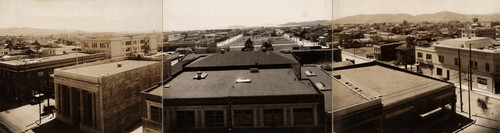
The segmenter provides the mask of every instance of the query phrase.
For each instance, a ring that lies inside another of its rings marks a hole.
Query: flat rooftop
[[[59,55],[46,57],[34,58],[27,58],[19,60],[18,60],[0,61],[0,63],[11,65],[19,65],[34,64],[38,63],[54,61],[59,60],[74,58],[78,57],[91,55],[92,54],[80,53],[69,53],[67,54]]]
[[[331,74],[326,71],[322,70],[319,66],[318,66],[309,65],[301,67],[302,74],[301,72],[301,75],[302,79],[309,79],[324,95],[325,111],[327,112],[331,112],[332,110],[332,78]]]
[[[164,89],[163,94],[163,99],[179,99],[186,98],[184,99],[197,98],[213,98],[234,97],[257,96],[268,96],[291,95],[296,95],[319,94],[318,90],[314,87],[309,80],[299,80],[293,70],[289,68],[284,69],[259,69],[259,73],[251,73],[250,70],[231,70],[209,71],[202,71],[203,74],[207,74],[205,78],[199,80],[193,78],[197,75],[197,71],[189,71],[181,73],[166,84],[169,87]],[[236,81],[241,78],[246,78],[252,80],[248,83],[237,83]]]
[[[187,67],[213,67],[236,66],[243,66],[256,65],[256,63],[259,65],[270,65],[293,64],[298,64],[298,61],[290,54],[285,54],[277,52],[272,52],[250,51],[238,51],[234,52],[227,52],[223,54],[218,53],[209,55],[202,59],[197,60],[186,66]]]
[[[71,69],[62,70],[60,71],[66,72],[91,76],[98,77],[102,75],[111,75],[127,71],[134,69],[139,68],[153,64],[158,63],[158,61],[149,61],[129,60],[124,60],[122,61],[113,62],[89,66],[73,68]],[[117,67],[117,64],[122,64],[121,67]]]
[[[164,87],[160,85],[160,86],[154,88],[150,88],[150,89],[144,91],[144,93],[151,95],[158,96],[162,97],[163,95],[163,89]]]
[[[332,79],[333,77],[326,71],[325,71],[318,66],[311,65],[308,65],[301,67],[301,72],[302,70],[301,77],[303,79],[309,79],[314,83],[322,83],[323,87],[317,87],[321,90],[324,88],[324,90],[332,89]]]
[[[472,50],[479,50],[485,52],[493,52],[497,53],[500,52],[500,42],[488,37],[473,37],[469,38],[461,38],[451,39],[440,41],[436,44],[435,43],[434,47],[445,47],[459,49],[464,49],[468,50],[469,48],[469,43],[472,48]]]
[[[418,98],[419,96],[423,96],[447,89],[454,88],[453,84],[446,82],[427,76],[422,75],[391,66],[378,62],[369,62],[366,63],[349,66],[338,68],[333,70],[333,75],[341,75],[342,79],[348,78],[351,80],[356,82],[360,88],[368,88],[378,93],[382,96],[382,103],[384,107],[388,106],[392,106],[399,105],[402,101],[406,101],[409,99]]]

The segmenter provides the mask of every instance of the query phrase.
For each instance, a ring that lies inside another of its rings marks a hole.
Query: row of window
[[[135,41],[125,41],[125,45],[137,44],[138,41],[134,40]],[[139,42],[142,44],[146,42],[145,40],[140,40]]]
[[[91,43],[91,47],[94,48],[98,48],[99,45],[99,48],[109,48],[109,43]],[[89,43],[84,43],[84,47],[89,47],[88,44]]]
[[[477,77],[477,82],[478,84],[487,85],[487,79],[481,78],[482,77]],[[440,76],[443,76],[443,70],[440,68],[436,68],[436,74]]]
[[[472,68],[477,69],[478,67],[478,62],[473,60],[470,63]],[[445,56],[439,55],[438,54],[438,58],[439,62],[443,63],[445,62],[444,57]],[[485,71],[490,72],[490,65],[489,63],[485,63]],[[454,60],[454,65],[458,66],[459,64],[459,60],[460,59],[456,58]],[[500,65],[496,65],[495,70],[496,72],[500,72]],[[426,54],[426,59],[432,59],[432,55],[430,54]],[[417,54],[418,58],[422,58],[423,56],[423,54],[419,52]]]
[[[426,59],[432,60],[430,59],[432,59],[432,55],[430,54],[426,54]],[[423,53],[418,52],[417,55],[418,58],[423,58]]]
[[[263,109],[263,122],[264,126],[280,126],[284,125],[284,119],[285,117],[283,109]],[[254,126],[254,110],[252,109],[248,109],[244,110],[233,110],[233,122],[234,126],[245,127]],[[205,127],[224,127],[224,117],[228,119],[231,117],[224,116],[224,110],[204,110]],[[313,125],[313,108],[293,108],[293,125]],[[175,111],[175,117],[176,127],[183,128],[195,127],[195,111]],[[150,112],[153,113],[160,113],[158,112]],[[156,115],[150,115],[153,116],[158,116]]]

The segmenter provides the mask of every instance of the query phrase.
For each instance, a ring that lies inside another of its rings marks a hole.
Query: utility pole
[[[472,58],[471,53],[471,44],[469,44],[469,89],[468,93],[469,109],[469,119],[471,119],[471,105],[470,92],[472,89],[472,63],[471,56]]]
[[[456,50],[458,51],[458,57],[459,73],[459,85],[460,91],[459,89],[460,95],[460,107],[462,113],[463,111],[463,107],[462,92],[462,81],[461,83],[462,79],[461,66],[461,62],[460,49]]]

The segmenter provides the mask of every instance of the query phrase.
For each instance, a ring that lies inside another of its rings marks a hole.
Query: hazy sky
[[[208,29],[217,28],[223,28],[229,26],[239,25],[248,26],[264,26],[272,24],[283,24],[289,22],[311,21],[318,20],[332,20],[332,0],[164,0],[164,29],[169,31],[176,30]]]
[[[483,14],[500,13],[500,0],[334,0],[334,19],[349,16],[361,14],[390,14],[407,13],[412,15],[429,14],[436,13],[442,11],[450,11],[463,14]]]
[[[0,0],[0,27],[26,27],[50,29],[72,29],[88,31],[118,31],[151,32],[154,30],[161,33],[162,27],[162,0]]]

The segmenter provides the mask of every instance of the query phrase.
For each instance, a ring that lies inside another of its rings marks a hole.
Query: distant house
[[[373,54],[375,58],[376,59],[382,61],[391,61],[397,59],[396,52],[397,54],[396,47],[397,47],[403,44],[404,43],[398,42],[393,42],[395,43],[391,43],[375,45],[373,47]]]

